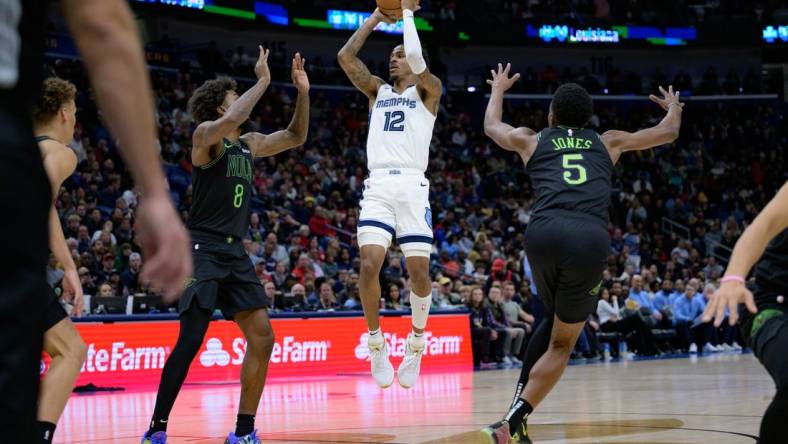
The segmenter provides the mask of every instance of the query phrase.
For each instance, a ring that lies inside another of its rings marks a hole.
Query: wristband
[[[745,283],[745,279],[741,276],[735,275],[725,275],[720,281],[721,283],[730,282],[738,282],[743,284]]]
[[[402,12],[403,18],[412,18],[414,17],[414,13],[412,10],[408,9],[403,9]]]
[[[671,106],[675,105],[680,107],[680,104],[677,102],[673,102],[669,104],[668,107],[669,109],[670,107]]]

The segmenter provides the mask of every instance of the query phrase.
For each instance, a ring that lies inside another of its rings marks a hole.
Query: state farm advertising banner
[[[178,321],[153,321],[103,324],[76,323],[77,327],[88,347],[87,357],[76,385],[93,384],[100,387],[125,387],[135,385],[157,385],[165,362],[177,338],[179,327]],[[362,317],[342,318],[271,319],[276,338],[269,369],[269,378],[309,376],[330,376],[341,374],[369,372],[366,325]],[[216,321],[211,323],[200,350],[192,363],[187,382],[217,382],[238,381],[240,369],[246,350],[246,342],[235,323],[227,321]],[[435,315],[430,317],[426,331],[427,345],[422,362],[422,372],[468,369],[472,366],[471,341],[467,314],[457,315]],[[406,335],[410,331],[411,317],[383,317],[381,321],[395,369],[404,355]],[[47,356],[42,359],[41,374],[45,373],[50,362]]]

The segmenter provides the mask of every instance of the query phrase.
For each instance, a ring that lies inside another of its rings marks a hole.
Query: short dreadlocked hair
[[[552,101],[552,112],[558,124],[573,127],[583,127],[588,123],[592,116],[593,112],[593,102],[591,97],[585,88],[575,83],[567,83],[562,85],[555,91]]]
[[[64,104],[75,99],[77,90],[74,84],[66,80],[55,77],[50,77],[45,80],[43,84],[42,92],[35,104],[33,108],[33,120],[35,124],[41,124],[46,123],[52,119],[59,111]]]
[[[237,86],[236,81],[229,77],[223,76],[215,79],[206,81],[198,88],[194,92],[188,103],[188,109],[194,120],[199,123],[203,122],[216,120],[220,117],[216,109],[224,102],[227,92],[236,90]]]

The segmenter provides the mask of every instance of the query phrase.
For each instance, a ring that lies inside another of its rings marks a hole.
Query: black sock
[[[512,407],[505,417],[504,419],[509,423],[509,429],[512,436],[518,431],[526,418],[533,411],[533,407],[524,399],[519,399]]]
[[[147,437],[157,432],[166,432],[168,423],[168,418],[153,418],[151,421],[149,431],[148,429]]]
[[[533,367],[539,359],[548,350],[554,321],[553,315],[546,317],[537,327],[527,345],[520,376],[515,391],[510,407],[515,405],[528,381],[530,372]]]
[[[36,421],[36,433],[40,439],[39,443],[46,444],[51,444],[53,439],[54,432],[56,428],[56,424],[48,422],[40,421]]]
[[[253,415],[239,414],[238,413],[237,418],[235,436],[239,437],[250,434],[253,431],[255,418]]]

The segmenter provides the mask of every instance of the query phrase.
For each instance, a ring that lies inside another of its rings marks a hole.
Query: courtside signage
[[[122,387],[158,384],[162,369],[177,339],[178,325],[176,321],[134,322],[108,324],[76,323],[77,328],[88,346],[87,359],[83,365],[77,385],[93,384],[100,387]],[[332,376],[351,373],[366,374],[369,370],[366,327],[362,317],[349,318],[275,319],[271,320],[276,336],[269,371],[270,378],[287,377]],[[240,369],[247,349],[246,341],[234,322],[218,321],[211,324],[198,354],[192,364],[187,382],[217,383],[238,381]],[[472,365],[472,353],[468,319],[466,314],[452,315],[435,315],[430,318],[426,334],[427,343],[422,364],[422,372],[437,372],[470,369]],[[405,353],[405,343],[411,324],[411,317],[385,318],[381,320],[393,363],[396,367]],[[49,360],[45,355],[40,366],[42,375],[48,370]]]

